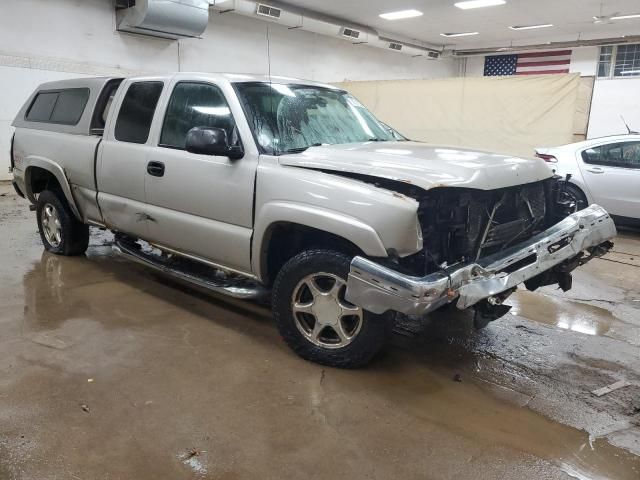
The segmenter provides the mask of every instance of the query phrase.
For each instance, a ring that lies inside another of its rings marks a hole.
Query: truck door
[[[171,94],[162,115],[162,126],[158,129],[157,138],[150,150],[145,178],[146,199],[149,216],[148,227],[151,240],[163,246],[242,272],[250,272],[250,249],[254,187],[258,156],[247,151],[242,159],[232,160],[227,157],[188,153],[185,149],[186,133],[193,127],[216,127],[225,129],[231,144],[239,140],[236,118],[244,119],[239,102],[228,102],[220,86],[207,81],[173,80]]]
[[[96,173],[98,192],[98,201],[106,225],[112,229],[145,239],[148,237],[147,219],[144,186],[147,164],[149,134],[156,107],[163,89],[163,81],[159,79],[146,79],[123,83],[118,94],[114,100],[113,111],[109,116],[104,135],[98,154]]]

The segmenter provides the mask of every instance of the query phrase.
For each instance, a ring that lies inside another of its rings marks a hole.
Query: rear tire
[[[357,368],[367,365],[383,347],[391,332],[393,318],[388,314],[376,315],[347,302],[344,297],[351,258],[344,254],[330,250],[307,250],[293,257],[282,267],[275,280],[272,296],[272,307],[277,326],[282,337],[289,347],[304,359],[328,366],[343,368]]]
[[[73,256],[82,254],[86,251],[89,241],[89,227],[77,220],[71,211],[65,199],[57,192],[46,190],[38,194],[37,209],[37,219],[41,240],[46,250],[57,255]]]

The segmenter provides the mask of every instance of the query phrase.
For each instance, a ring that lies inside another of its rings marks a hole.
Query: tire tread
[[[89,227],[76,219],[61,192],[49,190],[45,190],[38,195],[37,212],[37,221],[42,242],[46,250],[58,255],[71,256],[81,255],[87,250],[89,242]],[[41,213],[43,206],[48,203],[52,205],[57,209],[62,227],[63,237],[60,247],[52,247],[47,241],[42,228],[41,221]]]
[[[273,314],[281,336],[290,348],[302,358],[319,364],[341,368],[359,368],[368,364],[383,347],[391,332],[392,325],[388,314],[378,315],[364,311],[364,323],[358,337],[350,344],[338,350],[323,349],[312,344],[301,335],[295,326],[293,318],[290,312],[290,296],[292,292],[291,285],[296,285],[300,278],[304,277],[306,273],[300,274],[300,270],[308,270],[310,265],[328,265],[324,270],[340,270],[331,272],[338,274],[346,278],[351,260],[349,256],[337,251],[322,249],[314,249],[301,252],[286,262],[276,277],[273,288],[272,299]],[[321,271],[323,267],[317,267],[315,271]]]

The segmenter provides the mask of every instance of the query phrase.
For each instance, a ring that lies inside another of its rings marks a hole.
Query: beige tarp
[[[410,138],[431,143],[476,148],[508,154],[523,156],[532,156],[534,147],[557,145],[572,142],[580,87],[580,77],[576,74],[507,77],[456,78],[429,80],[346,82],[337,85],[352,93],[380,119]]]
[[[574,136],[573,141],[577,142],[585,140],[587,135],[587,131],[591,108],[591,104],[595,79],[593,76],[580,77],[580,84],[577,101],[576,110],[574,116]]]

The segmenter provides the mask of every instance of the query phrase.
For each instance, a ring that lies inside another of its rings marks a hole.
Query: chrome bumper
[[[523,242],[496,254],[482,258],[475,262],[447,268],[448,277],[442,272],[436,272],[423,277],[405,275],[362,257],[356,257],[352,260],[348,279],[346,295],[347,300],[377,314],[391,310],[407,314],[418,315],[424,314],[456,299],[458,309],[465,309],[484,299],[506,291],[565,261],[575,257],[584,250],[599,245],[616,236],[616,229],[610,215],[599,205],[593,205],[569,216],[545,231]]]

